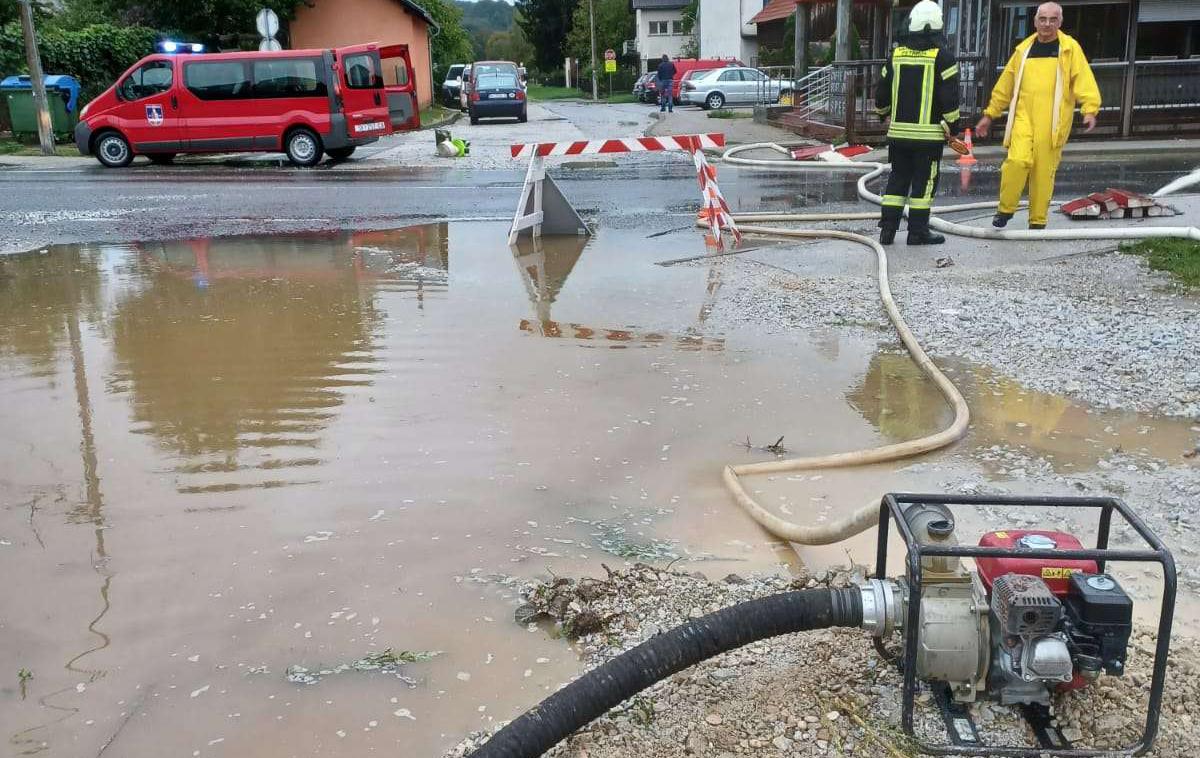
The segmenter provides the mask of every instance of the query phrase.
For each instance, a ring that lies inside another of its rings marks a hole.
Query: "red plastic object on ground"
[[[1042,578],[1056,596],[1065,597],[1068,590],[1068,577],[1075,572],[1094,574],[1099,572],[1095,561],[1058,559],[1028,558],[1006,556],[997,558],[978,558],[976,562],[980,577],[990,594],[994,579],[1009,573],[1025,574]],[[979,546],[987,547],[1075,550],[1084,548],[1078,539],[1068,533],[1056,531],[1012,529],[987,533],[981,538]]]
[[[872,148],[864,145],[847,145],[836,149],[832,145],[826,144],[799,148],[795,148],[790,151],[793,160],[801,161],[808,160],[813,160],[819,155],[831,151],[836,152],[846,157],[851,158],[870,152]]]

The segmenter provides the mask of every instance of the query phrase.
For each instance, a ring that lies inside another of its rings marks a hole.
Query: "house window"
[[[667,21],[649,21],[649,35],[654,36],[663,36],[669,34],[668,23]]]
[[[681,36],[684,34],[683,27],[683,20],[672,20],[671,23],[672,35],[677,36]]]

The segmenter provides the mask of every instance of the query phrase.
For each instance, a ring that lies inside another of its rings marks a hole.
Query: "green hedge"
[[[46,74],[70,74],[81,82],[83,91],[82,100],[87,102],[108,87],[130,66],[141,58],[154,52],[154,46],[158,36],[155,30],[143,27],[118,27],[101,23],[72,31],[51,29],[38,32],[43,69]],[[19,24],[11,23],[0,28],[0,78],[11,75],[28,73],[25,59],[23,38]]]

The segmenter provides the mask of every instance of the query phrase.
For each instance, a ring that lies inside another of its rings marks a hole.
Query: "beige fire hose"
[[[879,508],[877,500],[832,523],[817,526],[797,524],[778,517],[759,504],[742,485],[743,476],[869,465],[911,457],[943,448],[964,436],[969,423],[969,409],[961,393],[922,349],[897,308],[890,289],[885,248],[873,238],[839,230],[809,230],[747,225],[743,222],[802,222],[878,219],[878,213],[817,214],[755,213],[733,215],[743,234],[812,239],[842,239],[869,247],[876,255],[878,284],[881,301],[906,350],[921,370],[930,377],[954,411],[954,420],[943,430],[915,440],[873,448],[832,454],[727,466],[723,472],[724,483],[740,506],[770,533],[788,541],[806,545],[823,545],[837,543],[870,528],[878,522]],[[1005,232],[968,226],[931,217],[931,226],[951,234],[992,239],[1031,240],[1112,239],[1162,237],[1179,237],[1200,240],[1200,229],[1193,227],[1151,227],[1136,229],[1114,229],[1011,231]],[[738,158],[736,153],[766,147],[788,155],[787,149],[772,143],[738,146],[725,152],[724,162],[789,170],[868,171],[858,181],[859,196],[878,205],[882,199],[867,189],[867,182],[887,171],[887,163],[812,163]],[[935,214],[996,208],[994,203],[983,202],[933,208]]]

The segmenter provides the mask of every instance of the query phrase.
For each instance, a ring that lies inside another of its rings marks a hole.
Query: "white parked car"
[[[771,78],[758,69],[746,67],[727,67],[708,71],[685,80],[681,86],[680,103],[697,105],[705,109],[718,109],[727,104],[777,103],[782,95],[790,95],[794,89],[794,81],[785,79]]]
[[[458,106],[462,85],[464,70],[470,67],[466,64],[453,64],[448,68],[442,85],[443,101],[446,105]]]

